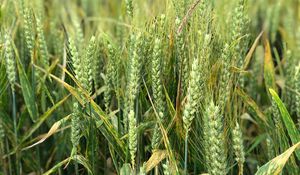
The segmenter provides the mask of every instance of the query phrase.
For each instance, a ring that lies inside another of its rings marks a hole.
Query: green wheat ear
[[[275,122],[275,127],[279,130],[281,127],[281,115],[277,105],[272,95],[271,99],[272,99],[271,103],[271,107],[273,118],[274,124]]]
[[[187,93],[187,100],[185,108],[183,114],[183,118],[184,126],[187,133],[190,129],[190,127],[195,116],[196,112],[200,106],[199,103],[201,103],[201,99],[203,98],[205,90],[205,83],[208,76],[208,72],[204,70],[209,66],[208,63],[210,55],[209,47],[211,39],[211,35],[207,34],[203,36],[204,40],[203,45],[200,51],[200,58],[195,58],[192,65],[192,69],[190,73],[190,79],[188,88]],[[201,65],[200,63],[201,60]]]
[[[267,151],[268,159],[273,159],[275,155],[274,147],[274,143],[271,138],[269,134],[268,133],[266,140]]]
[[[81,55],[79,58],[79,53],[76,46],[73,38],[70,38],[69,41],[69,46],[72,57],[72,64],[74,68],[75,77],[83,88],[89,92],[91,91],[92,77],[91,67],[94,51],[95,43],[95,39],[92,38],[88,47],[86,51],[86,55],[82,57]]]
[[[125,123],[125,130],[127,130],[127,123],[126,119],[130,109],[134,109],[134,103],[138,90],[140,75],[141,64],[142,40],[142,35],[143,34],[139,33],[135,35],[133,34],[131,37],[130,41],[131,45],[130,52],[130,58],[129,62],[128,75],[127,90],[124,103]]]
[[[71,56],[72,62],[72,66],[73,66],[76,79],[78,80],[81,75],[80,66],[80,62],[79,55],[77,49],[77,48],[73,39],[71,37],[69,40],[69,45]]]
[[[223,118],[221,115],[219,107],[213,104],[215,103],[211,102],[206,106],[206,108],[204,114],[203,113],[204,126],[203,130],[204,134],[204,144],[206,163],[206,167],[209,173],[209,174],[216,175],[223,175],[227,173],[226,171],[227,165],[227,158],[225,150],[225,142],[223,132]]]
[[[133,0],[125,0],[126,5],[126,9],[127,15],[131,18],[133,18]]]
[[[72,154],[76,154],[77,152],[77,147],[79,143],[80,137],[80,107],[78,103],[79,102],[74,102],[73,105],[73,112],[71,120],[72,124],[71,127],[71,140],[73,147]],[[80,61],[78,57],[78,52],[76,47],[72,38],[70,38],[69,42],[69,46],[72,57],[72,66],[73,64],[76,79],[80,81],[80,77],[82,77],[82,72],[80,69]]]
[[[74,102],[73,105],[73,112],[71,116],[71,140],[73,148],[75,155],[77,152],[77,147],[79,144],[81,131],[80,128],[80,107],[78,103],[79,102]]]
[[[75,27],[76,36],[76,40],[75,38],[78,47],[79,47],[83,46],[84,42],[84,33],[78,18],[77,16],[72,16],[74,17],[73,21],[74,29]]]
[[[87,80],[85,87],[88,92],[91,92],[93,76],[92,73],[92,65],[95,58],[96,44],[96,38],[93,36],[92,36],[89,42],[88,46],[86,50],[86,56],[83,62],[84,64],[84,70],[85,76]]]
[[[29,8],[25,7],[23,15],[24,14],[23,18],[24,22],[24,32],[26,45],[29,51],[31,57],[33,55],[34,43],[34,36],[35,34],[33,28],[33,16],[32,12]]]
[[[94,61],[92,65],[92,74],[95,86],[95,90],[99,89],[100,86],[102,81],[101,73],[103,73],[104,61],[106,59],[107,55],[105,46],[102,38],[100,37],[97,41],[96,43],[99,43],[97,44],[97,48],[96,55]]]
[[[48,50],[45,38],[43,27],[43,25],[41,21],[40,17],[36,17],[36,26],[38,42],[40,55],[41,57],[41,62],[44,67],[47,68],[49,67],[49,60],[50,62],[49,57]]]
[[[233,147],[236,158],[236,160],[238,163],[240,170],[239,174],[243,175],[243,168],[245,160],[245,155],[243,143],[243,138],[242,131],[238,123],[236,123],[236,125],[232,131],[232,135]]]
[[[157,112],[159,118],[163,123],[164,118],[165,108],[163,92],[163,89],[161,77],[161,71],[162,51],[162,42],[161,40],[157,38],[154,42],[153,54],[152,59],[152,70],[151,74],[152,82],[152,86],[153,96],[154,106]],[[157,149],[159,145],[160,137],[161,139],[159,126],[156,124],[154,131],[154,133],[152,139],[152,149]]]
[[[244,55],[246,51],[244,48],[248,48],[246,47],[247,43],[247,40],[244,40],[246,39],[241,37],[246,37],[247,39],[248,32],[248,28],[249,18],[245,10],[245,4],[246,0],[238,0],[238,4],[234,10],[233,17],[233,22],[231,38],[231,43],[235,43],[233,51],[233,56],[235,65],[238,67],[242,67],[244,63]],[[239,77],[238,82],[239,85],[242,89],[245,85],[245,80],[244,76],[240,76],[242,77]]]
[[[183,116],[184,127],[186,132],[188,133],[190,129],[190,127],[195,116],[197,110],[198,104],[200,100],[200,96],[199,79],[200,78],[198,69],[199,67],[199,59],[195,58],[193,62],[191,73],[190,75],[191,77],[189,84],[187,95],[187,101],[184,109]]]
[[[238,64],[238,66],[242,66],[240,64],[242,59],[240,53],[243,45],[241,44],[242,42],[240,41],[242,36],[243,37],[246,33],[247,29],[247,27],[249,20],[248,16],[245,11],[245,0],[238,0],[238,3],[234,10],[233,15],[233,23],[231,35],[231,42],[235,42],[234,50],[236,55],[234,55],[235,62],[236,60]]]
[[[134,111],[132,110],[131,109],[128,115],[129,123],[129,131],[128,136],[129,134],[129,146],[131,162],[132,168],[135,169],[135,160],[137,148],[137,129],[136,125],[137,125]]]
[[[228,44],[225,44],[221,54],[222,68],[220,72],[221,73],[220,75],[219,94],[218,103],[222,110],[224,110],[226,103],[230,97],[230,93],[231,83],[230,81],[232,77],[232,72],[231,74],[230,69],[232,62],[233,61],[229,58],[231,57],[230,48]]]
[[[248,17],[246,13],[245,12],[245,7],[244,2],[246,0],[238,0],[238,3],[234,10],[233,15],[232,24],[233,22],[231,33],[230,44],[234,44],[234,46],[232,50],[227,42],[225,43],[221,52],[222,69],[221,70],[220,79],[221,79],[219,87],[219,97],[218,101],[219,105],[220,106],[222,111],[224,110],[226,103],[230,97],[230,91],[233,82],[229,82],[231,81],[233,76],[231,72],[230,71],[230,67],[233,65],[237,65],[235,66],[241,67],[244,62],[244,56],[240,53],[243,53],[242,49],[245,44],[246,43],[240,41],[243,36],[246,35],[246,27],[248,23]],[[239,83],[242,88],[244,85],[244,78],[242,77],[240,78],[239,79]]]
[[[184,107],[183,115],[183,119],[185,134],[185,161],[184,168],[186,174],[187,172],[187,168],[188,148],[188,137],[192,122],[197,112],[200,100],[201,90],[198,83],[199,83],[200,79],[199,72],[198,67],[199,69],[199,59],[195,58],[193,62],[191,73],[190,77],[191,77],[188,88],[187,93],[187,101]]]
[[[9,35],[7,33],[4,38],[5,38],[5,46],[4,44],[5,50],[4,52],[6,64],[6,69],[7,77],[11,86],[11,88],[14,92],[15,89],[14,84],[15,86],[16,78],[16,69],[15,60],[12,47],[11,39]]]
[[[104,101],[106,112],[109,112],[110,109],[109,108],[111,101],[112,97],[112,93],[115,87],[114,84],[114,82],[116,82],[117,71],[115,61],[116,63],[116,51],[112,44],[108,44],[107,46],[108,54],[108,59],[106,69],[106,73],[105,82],[106,90],[104,93]]]
[[[181,86],[183,91],[185,92],[187,88],[188,84],[189,76],[189,60],[187,56],[186,55],[186,48],[185,37],[184,32],[182,32],[176,36],[175,44],[176,54],[176,62],[178,70],[178,72],[181,77]],[[176,27],[179,27],[181,20],[178,18],[176,18],[175,23]]]
[[[130,150],[132,168],[135,169],[135,156],[137,148],[137,124],[134,111],[135,109],[134,104],[136,97],[138,93],[139,80],[140,78],[141,60],[140,58],[142,54],[142,49],[144,48],[141,48],[143,43],[142,39],[142,35],[143,34],[139,33],[130,41],[134,43],[134,47],[132,51],[131,58],[130,66],[128,83],[127,92],[128,92],[127,97],[125,112],[125,114],[128,110],[127,116],[126,114],[124,115],[128,117],[129,129],[129,152]]]

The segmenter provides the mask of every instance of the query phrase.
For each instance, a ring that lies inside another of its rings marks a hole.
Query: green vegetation
[[[276,174],[293,175],[300,175],[300,4],[298,0],[65,0],[0,0],[0,174],[9,175],[38,174],[62,174],[150,175],[197,174],[224,175],[272,175]]]

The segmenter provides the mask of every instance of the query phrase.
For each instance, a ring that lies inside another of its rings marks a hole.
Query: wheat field
[[[300,175],[300,0],[0,0],[0,175],[48,175],[52,174],[69,175],[201,175]]]

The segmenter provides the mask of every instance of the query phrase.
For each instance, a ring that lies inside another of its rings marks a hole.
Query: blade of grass
[[[288,132],[290,138],[293,144],[295,144],[299,142],[300,140],[300,134],[293,121],[285,106],[275,91],[276,90],[270,89],[269,90],[270,94],[273,96],[274,100],[276,103],[278,107],[282,117],[282,119]],[[299,161],[300,159],[300,151],[296,151],[296,155],[298,159]]]
[[[66,101],[70,96],[70,94],[66,96],[63,99],[58,102],[42,115],[41,115],[37,121],[29,130],[23,137],[21,143],[23,143],[25,141],[38,129],[45,121],[46,120],[50,117],[52,113]]]
[[[244,66],[243,65],[243,70],[246,70],[248,67],[251,61],[252,56],[259,42],[262,35],[263,35],[264,31],[262,31],[257,37],[254,42],[246,56]]]
[[[15,58],[17,58],[16,61],[18,69],[19,76],[21,88],[25,103],[29,114],[33,122],[34,120],[34,123],[37,119],[37,107],[34,99],[35,99],[32,88],[25,71],[23,66],[18,57]]]
[[[42,143],[56,132],[62,124],[64,124],[70,117],[70,115],[67,116],[60,120],[56,122],[55,122],[46,135],[37,142],[29,146],[22,149],[23,151],[31,148],[37,145]]]
[[[283,168],[294,151],[296,151],[300,146],[300,142],[298,142],[298,143],[291,147],[283,153],[280,155],[276,157],[258,169],[258,170],[255,175],[264,175],[268,174],[277,175],[281,173]]]
[[[244,103],[248,105],[256,114],[259,117],[257,118],[256,119],[256,120],[260,120],[261,121],[266,125],[268,126],[267,119],[265,115],[261,110],[260,108],[252,98],[241,89],[237,88],[236,91],[239,96],[243,99]]]
[[[93,174],[90,167],[89,163],[87,161],[83,156],[79,155],[74,155],[74,156],[67,158],[53,166],[52,168],[43,174],[44,175],[49,175],[55,173],[57,170],[58,169],[63,166],[63,165],[68,163],[68,162],[72,160],[77,162],[85,167],[87,171],[91,174]]]
[[[151,156],[146,163],[146,173],[150,173],[148,172],[150,171],[155,167],[163,160],[166,158],[167,154],[166,150],[158,150],[154,152]]]
[[[271,88],[277,91],[275,77],[275,70],[273,61],[271,51],[270,44],[268,40],[265,40],[264,43],[265,50],[264,65],[264,76],[265,84],[267,91]]]
[[[171,149],[170,141],[169,141],[167,132],[164,128],[160,120],[159,116],[156,111],[151,97],[145,81],[143,78],[143,82],[147,92],[149,99],[151,103],[152,107],[153,108],[158,121],[163,138],[164,145],[167,151],[168,155],[169,159],[170,158],[172,165],[172,167],[173,165],[176,171],[176,174],[180,173],[179,172],[179,170],[177,166],[176,160],[173,154],[172,147]]]
[[[86,90],[85,91],[71,73],[66,70],[67,69],[62,68],[78,86],[79,89],[82,93],[86,99],[84,101],[81,96],[74,88],[68,84],[64,82],[53,74],[49,74],[49,76],[55,80],[63,85],[80,103],[82,105],[86,104],[85,101],[89,101],[93,110],[102,121],[104,125],[104,129],[101,128],[103,126],[100,126],[101,129],[100,130],[105,137],[110,141],[112,145],[116,147],[116,150],[123,150],[118,152],[121,157],[123,157],[123,154],[125,149],[125,145],[123,141],[122,142],[117,132],[109,120],[109,118],[101,108],[95,102],[90,96]],[[41,68],[37,66],[35,66],[39,69],[44,72],[46,71]]]

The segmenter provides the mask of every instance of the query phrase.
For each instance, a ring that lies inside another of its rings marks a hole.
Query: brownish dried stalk
[[[196,0],[191,6],[188,10],[181,23],[179,27],[178,26],[177,35],[178,35],[182,32],[183,28],[185,25],[188,19],[196,7],[201,1],[202,0]]]

